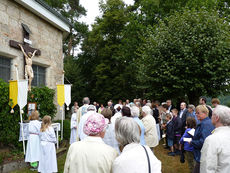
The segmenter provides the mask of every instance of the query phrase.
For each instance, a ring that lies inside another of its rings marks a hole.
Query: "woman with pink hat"
[[[88,136],[81,141],[73,143],[70,147],[67,156],[64,169],[64,173],[73,173],[78,172],[91,173],[108,173],[112,171],[112,166],[113,162],[117,156],[117,151],[113,148],[105,144],[102,139],[104,137],[106,128],[108,124],[108,119],[105,119],[103,115],[96,113],[92,113],[94,114],[90,115],[84,125],[84,133]]]

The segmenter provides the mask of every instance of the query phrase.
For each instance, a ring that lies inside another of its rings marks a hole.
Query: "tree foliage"
[[[102,103],[110,99],[116,100],[121,99],[139,97],[145,97],[151,99],[179,98],[186,97],[192,102],[200,95],[208,95],[213,96],[227,91],[227,80],[225,76],[218,74],[224,72],[228,75],[228,70],[224,71],[228,63],[228,40],[227,23],[229,20],[229,0],[135,0],[133,5],[127,5],[121,0],[100,0],[101,17],[97,17],[91,31],[87,30],[86,25],[79,23],[78,20],[79,16],[85,14],[84,8],[80,6],[78,0],[45,0],[70,20],[76,27],[64,44],[66,52],[65,63],[65,76],[73,84],[72,91],[73,100],[79,101],[85,96]],[[83,40],[81,47],[81,53],[75,57],[69,52]]]
[[[48,4],[65,17],[66,17],[68,21],[72,24],[70,33],[66,39],[64,41],[63,47],[65,55],[69,57],[70,56],[74,56],[74,53],[79,45],[86,35],[86,34],[88,31],[88,27],[85,23],[79,22],[79,18],[82,16],[86,15],[86,11],[84,7],[83,7],[79,4],[79,0],[45,0]]]
[[[230,71],[230,42],[229,38],[230,34],[229,30],[230,28],[223,18],[220,18],[218,12],[204,9],[194,10],[185,9],[182,13],[177,12],[161,21],[157,27],[153,28],[149,28],[144,46],[140,50],[141,58],[139,62],[139,78],[145,83],[146,95],[158,98],[162,97],[167,98],[183,97],[187,96],[190,101],[194,103],[200,95],[216,96],[223,92],[227,91],[229,83],[229,78],[228,78]]]

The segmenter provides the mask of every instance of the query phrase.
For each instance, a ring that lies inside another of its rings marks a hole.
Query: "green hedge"
[[[22,147],[22,142],[18,142],[20,126],[19,125],[20,119],[19,108],[17,104],[14,108],[14,112],[12,115],[10,112],[11,108],[9,105],[9,84],[0,79],[0,146],[2,145],[9,146],[13,148],[17,148]],[[55,91],[52,89],[47,88],[49,87],[40,87],[42,88],[33,87],[31,92],[29,93],[28,98],[28,102],[36,102],[38,106],[41,119],[44,115],[49,115],[52,117],[54,117],[56,113],[56,107],[53,101],[55,95]],[[27,110],[27,106],[25,106],[24,110],[23,119],[28,119],[27,114],[26,116]],[[34,97],[32,98],[31,96],[33,93]]]
[[[64,120],[63,121],[63,127],[64,125],[63,132],[63,139],[68,140],[69,142],[70,136],[70,130],[71,132],[70,125],[70,120],[68,119]],[[62,125],[61,120],[56,120],[58,121],[54,121],[60,123],[60,125],[61,123]],[[61,131],[59,134],[61,135]]]

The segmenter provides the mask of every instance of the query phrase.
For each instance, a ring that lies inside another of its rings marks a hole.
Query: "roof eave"
[[[66,18],[64,21],[64,17],[59,17],[61,16],[60,14],[56,12],[58,14],[54,14],[54,9],[53,11],[46,8],[50,7],[47,4],[47,7],[44,6],[45,3],[42,5],[40,0],[15,0],[15,1],[23,6],[30,11],[37,15],[51,24],[63,32],[63,36],[65,37],[70,33],[71,25],[67,20]],[[59,14],[60,16],[56,15]]]

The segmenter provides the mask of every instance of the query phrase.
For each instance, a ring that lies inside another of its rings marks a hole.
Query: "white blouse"
[[[115,160],[113,166],[113,173],[148,173],[148,165],[147,156],[145,151],[143,147],[139,144],[135,143],[132,143],[125,146],[121,154]],[[148,153],[150,161],[151,171],[153,173],[161,173],[161,163],[155,156],[148,146],[145,146],[146,149]]]

